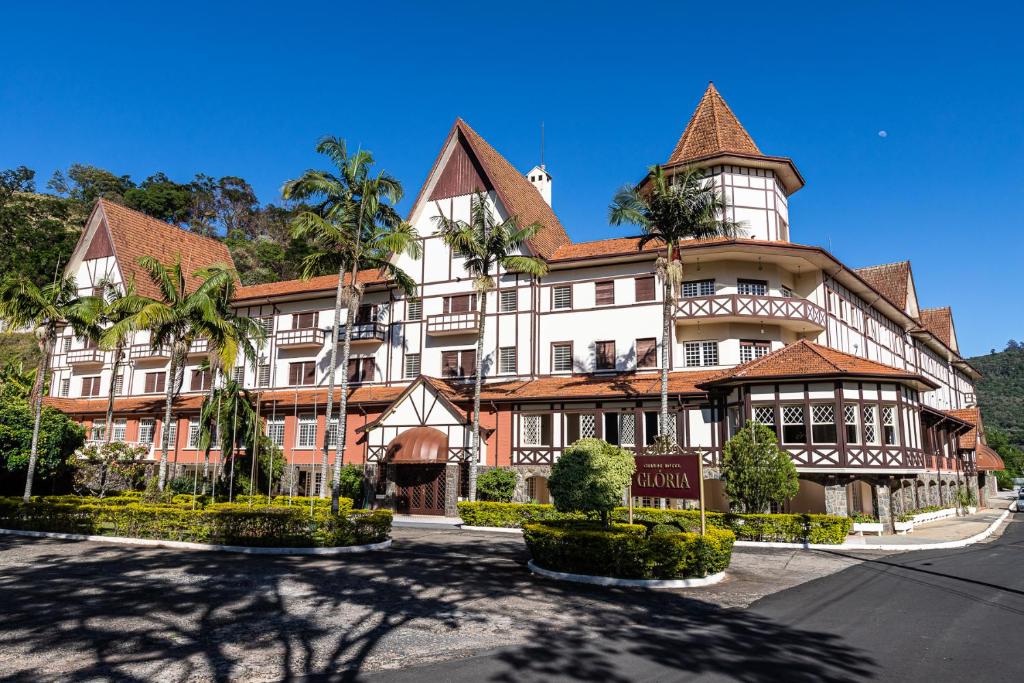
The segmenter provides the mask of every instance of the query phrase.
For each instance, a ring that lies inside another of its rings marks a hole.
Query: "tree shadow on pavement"
[[[251,556],[6,537],[0,537],[0,634],[6,654],[0,654],[0,681],[30,677],[37,680],[335,679],[356,681],[366,669],[396,669],[511,644],[495,656],[491,680],[517,681],[553,679],[627,681],[636,663],[653,663],[679,673],[716,674],[747,681],[836,681],[871,675],[875,664],[867,653],[851,650],[834,636],[791,628],[745,611],[715,607],[680,592],[610,589],[567,584],[534,577],[525,568],[526,555],[521,540],[436,532],[400,538],[391,551],[335,558]]]

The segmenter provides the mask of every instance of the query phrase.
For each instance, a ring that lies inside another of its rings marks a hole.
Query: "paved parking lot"
[[[511,535],[396,528],[393,550],[340,558],[250,556],[128,547],[109,544],[0,536],[0,676],[41,680],[97,679],[196,680],[220,679],[277,680],[293,674],[355,680],[359,673],[416,666],[445,659],[468,657],[503,645],[520,644],[523,656],[535,657],[545,649],[575,647],[613,634],[659,648],[651,630],[679,635],[714,622],[718,635],[704,665],[713,667],[755,656],[798,658],[824,676],[836,665],[827,640],[776,624],[740,609],[764,595],[847,568],[861,560],[830,553],[762,550],[737,552],[728,580],[713,588],[682,591],[650,591],[579,586],[535,578],[525,568],[526,554],[521,538]],[[593,679],[611,675],[606,663],[591,657]]]

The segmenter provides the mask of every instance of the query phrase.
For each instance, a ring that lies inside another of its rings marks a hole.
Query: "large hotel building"
[[[984,442],[974,387],[979,374],[960,356],[950,307],[922,308],[909,261],[853,268],[824,249],[793,242],[788,202],[805,183],[792,159],[762,153],[712,84],[664,164],[666,171],[702,167],[724,195],[728,218],[743,222],[745,236],[682,244],[685,275],[671,327],[669,391],[677,441],[685,452],[703,454],[710,506],[727,510],[718,471],[723,445],[747,419],[773,426],[800,473],[801,488],[786,509],[802,512],[875,513],[888,523],[897,511],[952,501],[957,486],[970,487],[984,499],[1002,462]],[[436,233],[435,214],[468,220],[472,193],[484,189],[496,215],[543,226],[524,251],[545,260],[549,273],[539,278],[502,273],[486,304],[480,467],[513,467],[519,475],[518,499],[548,502],[547,475],[564,448],[581,437],[596,436],[643,454],[654,438],[659,408],[662,304],[654,273],[657,244],[639,250],[636,236],[573,243],[552,208],[552,178],[543,165],[522,174],[461,119],[451,127],[407,217],[422,237],[422,258],[397,257],[398,264],[418,282],[416,297],[408,297],[376,272],[363,272],[364,299],[352,330],[352,359],[345,369],[351,380],[344,462],[364,464],[376,487],[376,503],[412,514],[456,515],[456,501],[466,496],[476,339],[481,322],[470,277]],[[239,287],[234,307],[264,325],[268,339],[257,360],[230,371],[257,397],[261,417],[287,466],[282,491],[309,494],[322,478],[318,445],[328,427],[324,418],[336,276]],[[110,382],[116,383],[114,438],[146,445],[157,460],[162,429],[172,429],[172,462],[180,472],[202,462],[196,418],[212,379],[198,368],[207,354],[202,340],[191,348],[170,426],[162,423],[169,350],[152,347],[145,332],[136,336],[120,375],[112,377],[109,354],[67,332],[55,349],[49,403],[82,421],[94,436],[102,433]],[[146,253],[170,264],[178,258],[191,269],[232,260],[224,245],[103,200],[97,203],[67,269],[86,293],[102,280],[135,281],[139,294],[158,295],[136,261]],[[674,505],[677,501],[643,500],[647,505]]]

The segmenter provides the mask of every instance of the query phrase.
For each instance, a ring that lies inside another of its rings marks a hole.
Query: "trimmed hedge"
[[[523,528],[525,541],[536,564],[546,569],[569,573],[631,579],[666,579],[702,577],[725,570],[729,565],[734,536],[729,530],[709,528],[705,537],[673,528],[657,527],[649,531],[644,525],[613,523],[608,529],[595,522],[563,520],[527,523]]]
[[[215,503],[193,507],[192,496],[176,496],[170,504],[146,504],[133,497],[89,498],[66,496],[35,498],[27,504],[21,498],[0,498],[0,528],[169,540],[256,547],[332,547],[382,542],[390,536],[392,516],[390,511],[352,510],[349,499],[337,515],[331,514],[329,508],[296,504],[251,505],[247,503]]]
[[[826,544],[843,544],[852,527],[852,520],[846,517],[816,514],[753,514],[706,512],[707,527],[731,530],[737,540]],[[521,503],[459,502],[458,506],[460,517],[466,525],[520,528],[531,522],[584,519],[584,515],[559,513],[552,505],[537,505]],[[699,510],[665,510],[653,508],[633,508],[633,522],[649,527],[667,524],[687,532],[699,531],[700,520]],[[619,507],[612,512],[612,520],[616,522],[628,521],[628,508]]]

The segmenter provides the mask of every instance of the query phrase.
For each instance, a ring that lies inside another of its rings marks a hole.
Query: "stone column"
[[[459,467],[459,463],[447,463],[445,469],[446,485],[445,489],[446,493],[445,498],[445,516],[450,517],[458,517],[458,512],[457,504],[458,500],[459,488],[458,483]]]
[[[983,507],[982,494],[979,490],[977,474],[974,475],[965,475],[968,490],[972,492],[977,502],[978,507]]]
[[[880,483],[876,482],[873,486],[873,501],[876,515],[885,528],[891,530],[893,521],[892,510],[891,490],[888,483]]]
[[[843,483],[825,484],[825,510],[826,514],[841,516],[848,516],[847,493],[847,486]]]

